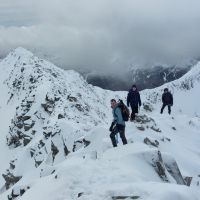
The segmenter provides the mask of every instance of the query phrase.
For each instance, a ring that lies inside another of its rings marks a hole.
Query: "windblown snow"
[[[179,79],[157,88],[141,91],[142,106],[135,122],[126,122],[126,136],[129,144],[123,146],[120,140],[117,148],[113,148],[109,136],[109,127],[112,120],[112,115],[109,100],[113,98],[126,100],[127,92],[113,92],[89,85],[76,71],[64,71],[49,62],[36,57],[30,52],[20,47],[11,52],[6,58],[0,61],[0,159],[0,200],[108,200],[133,199],[156,200],[200,200],[200,194],[200,131],[200,109],[199,102],[200,80],[200,63],[194,66],[189,72]],[[162,92],[165,87],[169,88],[174,97],[174,104],[171,115],[168,115],[166,109],[164,115],[160,114]]]

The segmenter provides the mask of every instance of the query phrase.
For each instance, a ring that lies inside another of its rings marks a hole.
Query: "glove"
[[[109,129],[109,130],[111,133],[115,124],[113,121]]]

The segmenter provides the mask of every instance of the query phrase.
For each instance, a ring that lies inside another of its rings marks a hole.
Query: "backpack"
[[[122,115],[122,117],[124,121],[128,121],[129,120],[130,112],[128,108],[123,102],[124,101],[120,100],[119,101],[118,107],[120,108]]]

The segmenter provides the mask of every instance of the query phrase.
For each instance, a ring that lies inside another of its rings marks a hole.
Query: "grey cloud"
[[[90,69],[100,72],[111,72],[116,71],[120,73],[132,66],[138,66],[153,63],[174,64],[200,56],[200,41],[199,37],[200,27],[200,14],[199,10],[200,4],[199,0],[152,0],[148,1],[144,0],[87,0],[83,1],[77,0],[63,0],[51,1],[43,0],[27,1],[23,0],[15,1],[7,1],[3,0],[0,4],[0,48],[2,54],[7,52],[12,48],[19,46],[23,46],[41,54],[65,68],[77,68]]]

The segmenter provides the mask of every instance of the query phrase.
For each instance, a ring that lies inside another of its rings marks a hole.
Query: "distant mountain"
[[[192,62],[190,66],[180,67],[173,66],[169,67],[157,66],[149,68],[138,68],[136,69],[132,68],[129,72],[122,76],[118,75],[113,76],[111,75],[92,74],[85,74],[86,80],[93,85],[101,87],[105,89],[108,89],[116,91],[117,90],[128,90],[131,86],[133,84],[137,84],[139,89],[141,90],[154,88],[162,85],[165,83],[175,80],[179,78],[189,71],[191,68],[196,62]]]

